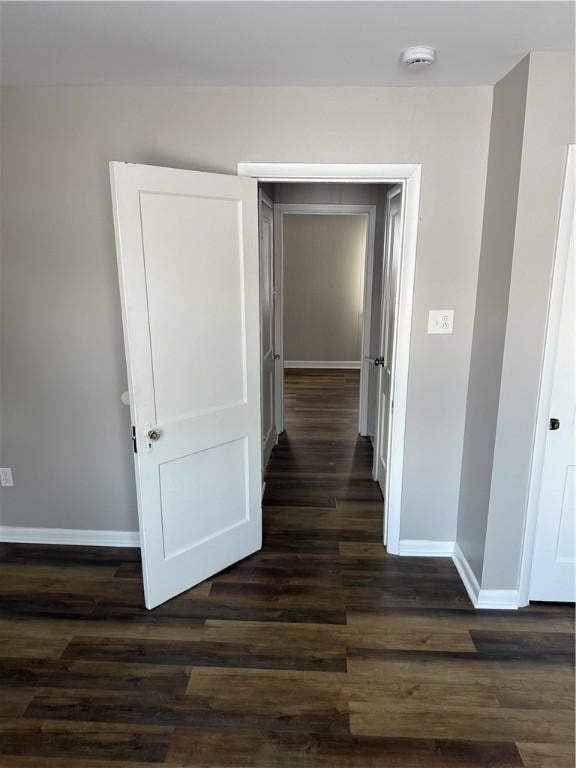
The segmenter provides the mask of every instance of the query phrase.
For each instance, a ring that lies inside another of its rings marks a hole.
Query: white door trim
[[[528,604],[534,545],[540,497],[542,468],[547,434],[549,413],[561,313],[564,278],[570,253],[570,239],[576,201],[576,145],[568,145],[565,175],[555,253],[555,261],[550,295],[545,344],[533,445],[533,450],[527,507],[519,581],[519,606],[524,606]]]
[[[348,204],[275,204],[275,223],[279,227],[278,250],[278,264],[283,273],[283,220],[285,215],[298,214],[303,215],[360,215],[367,216],[367,223],[366,246],[364,260],[363,321],[360,357],[359,361],[360,375],[359,418],[358,430],[360,435],[366,436],[368,431],[368,387],[369,379],[366,359],[369,355],[370,347],[371,316],[376,210],[376,205]],[[308,367],[319,367],[316,365]]]
[[[421,177],[421,165],[412,163],[404,164],[334,164],[302,163],[257,163],[243,162],[238,164],[238,174],[270,182],[290,181],[336,183],[341,182],[402,184],[404,195],[404,234],[402,242],[402,250],[396,345],[396,366],[394,386],[394,411],[392,420],[387,548],[390,553],[398,554],[400,546],[400,532],[407,393],[417,236]]]

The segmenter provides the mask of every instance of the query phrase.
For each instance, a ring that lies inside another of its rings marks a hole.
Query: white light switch
[[[450,334],[453,332],[454,310],[429,310],[428,327],[428,334]]]
[[[0,468],[0,485],[4,487],[11,487],[14,485],[13,480],[12,472],[11,468]]]

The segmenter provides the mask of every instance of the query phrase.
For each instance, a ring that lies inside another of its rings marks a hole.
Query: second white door
[[[386,237],[382,279],[382,316],[380,350],[380,356],[376,361],[379,372],[377,384],[378,400],[374,474],[384,498],[384,542],[386,538],[391,424],[393,405],[394,358],[395,349],[397,301],[400,271],[402,228],[402,191],[400,187],[395,187],[388,193],[386,223]]]
[[[263,453],[263,470],[267,465],[273,448],[277,440],[277,435],[275,413],[275,370],[276,366],[275,349],[275,296],[274,273],[274,244],[273,231],[274,223],[273,204],[264,194],[260,193],[259,218],[260,242],[260,286],[261,308],[261,354],[262,376],[262,431]]]
[[[562,224],[559,235],[547,346],[547,353],[553,361],[550,403],[547,413],[542,414],[548,428],[546,434],[529,596],[530,600],[572,602],[576,599],[576,435],[575,323],[576,317],[575,294],[575,238],[574,203],[576,188],[576,152],[571,148],[567,169],[563,203],[567,224]]]

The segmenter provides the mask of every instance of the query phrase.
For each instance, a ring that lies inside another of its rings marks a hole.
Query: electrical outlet
[[[430,310],[428,320],[428,334],[450,334],[453,332],[454,310]]]
[[[11,487],[14,485],[12,472],[12,468],[0,468],[0,485],[4,487]]]

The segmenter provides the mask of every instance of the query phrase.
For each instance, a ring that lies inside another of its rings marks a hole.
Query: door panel
[[[163,422],[188,414],[191,418],[208,410],[218,410],[246,401],[246,364],[244,344],[242,275],[244,254],[241,245],[238,201],[223,199],[203,199],[197,196],[158,195],[149,193],[141,195],[141,206],[144,264],[147,291],[156,419]],[[206,339],[207,328],[211,339]],[[220,223],[214,228],[215,219]]]
[[[260,548],[261,544],[261,505],[260,380],[257,197],[256,182],[251,179],[112,162],[111,170],[117,246],[132,415],[138,449],[135,459],[146,606],[152,608]]]
[[[388,473],[392,411],[393,405],[394,364],[396,329],[397,303],[400,269],[402,220],[401,187],[395,187],[388,194],[388,203],[386,217],[386,238],[382,280],[382,318],[380,347],[382,364],[379,368],[378,386],[378,426],[375,450],[375,478],[379,483],[384,499],[385,514],[384,519],[384,540],[386,540],[386,530],[388,495]]]
[[[265,469],[277,439],[274,396],[276,363],[274,343],[275,338],[274,277],[273,228],[274,224],[272,204],[261,194],[260,199],[260,217],[259,221],[260,233],[260,285],[261,307],[261,348],[262,370],[262,428],[263,450],[263,469]]]
[[[576,598],[575,503],[576,443],[575,438],[576,430],[575,323],[576,319],[575,296],[575,224],[572,212],[571,231],[567,256],[561,253],[556,257],[566,261],[565,274],[558,284],[562,285],[561,308],[556,345],[551,397],[548,418],[559,419],[559,429],[548,429],[545,446],[529,596],[530,600],[575,602]],[[567,168],[576,176],[576,159]]]

